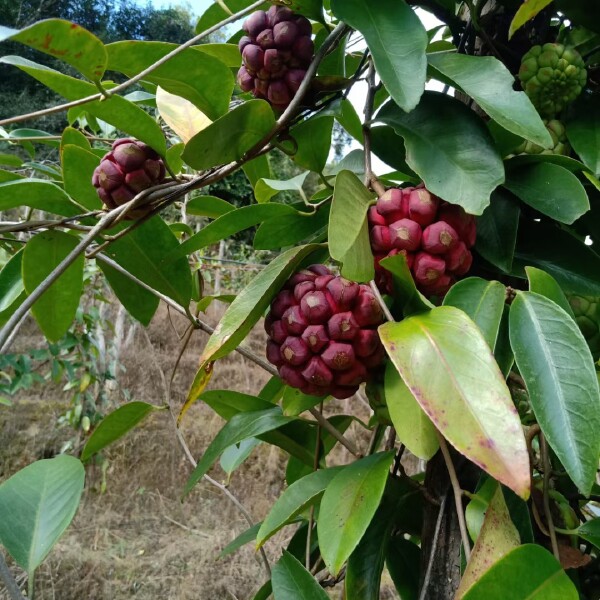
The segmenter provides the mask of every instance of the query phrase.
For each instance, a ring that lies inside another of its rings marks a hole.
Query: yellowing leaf
[[[510,40],[514,33],[527,22],[532,19],[542,10],[552,2],[552,0],[525,0],[515,15],[510,25],[508,38]]]
[[[186,143],[195,135],[213,122],[200,110],[189,101],[184,98],[170,93],[158,86],[156,94],[157,107],[162,118],[173,131]]]
[[[195,377],[185,402],[179,413],[177,420],[177,426],[179,426],[185,414],[190,407],[199,397],[201,395],[211,379],[213,372],[213,362],[207,362],[202,364]]]

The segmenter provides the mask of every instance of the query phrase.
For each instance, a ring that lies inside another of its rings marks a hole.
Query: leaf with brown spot
[[[100,81],[104,73],[107,62],[107,53],[101,40],[85,29],[71,22],[61,19],[47,19],[36,23],[24,29],[18,30],[0,26],[0,42],[9,39],[22,43],[52,56],[59,58],[76,69],[91,81]]]
[[[460,600],[474,584],[488,569],[505,555],[520,544],[519,535],[512,521],[505,502],[501,486],[496,483],[496,490],[488,506],[480,533],[454,600]]]
[[[386,323],[379,328],[380,336],[390,358],[421,407],[448,441],[460,452],[523,498],[528,498],[530,489],[529,459],[520,420],[501,372],[483,335],[474,322],[461,310],[448,306],[442,306],[395,323]]]

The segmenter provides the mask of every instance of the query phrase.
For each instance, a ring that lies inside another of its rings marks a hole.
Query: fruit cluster
[[[361,383],[367,380],[368,371],[382,364],[385,354],[376,329],[383,321],[383,314],[378,301],[368,286],[349,281],[339,276],[334,276],[328,268],[322,265],[314,265],[293,275],[273,301],[265,321],[265,329],[269,337],[267,345],[267,359],[278,368],[279,375],[285,383],[307,394],[318,396],[332,395],[337,398],[347,398],[354,394]]]
[[[543,117],[552,118],[578,97],[586,83],[587,74],[582,57],[574,48],[566,48],[563,44],[547,43],[542,46],[538,45],[532,47],[522,58],[519,74],[519,78],[524,89],[531,101]]]
[[[577,323],[591,350],[594,360],[600,359],[600,297],[590,297],[573,295],[569,297],[569,302],[573,311]]]
[[[549,149],[543,147],[530,141],[525,140],[514,150],[514,154],[521,154],[568,155],[570,152],[570,147],[567,139],[565,126],[561,121],[554,119],[543,121],[553,141],[553,147]]]
[[[113,209],[130,201],[140,192],[163,181],[165,177],[165,165],[160,156],[149,146],[137,140],[128,138],[114,140],[111,150],[103,157],[93,174],[92,183],[97,190],[98,195],[106,208]],[[142,209],[132,211],[129,215],[133,218],[143,215],[146,211]]]
[[[379,263],[383,258],[401,253],[405,256],[417,287],[426,296],[443,296],[458,277],[464,276],[470,269],[472,262],[471,247],[475,244],[476,232],[475,218],[467,213],[459,206],[442,201],[421,185],[413,188],[393,188],[386,191],[368,211],[371,245],[375,259],[376,281],[381,290],[387,293],[393,293],[391,275]]]
[[[246,20],[243,27],[247,35],[240,39],[239,48],[244,62],[238,72],[237,78],[240,88],[246,92],[252,92],[255,97],[266,100],[278,111],[283,111],[289,104],[303,80],[314,54],[314,45],[311,38],[312,28],[308,19],[294,13],[288,8],[280,6],[271,6],[268,11],[257,11]]]

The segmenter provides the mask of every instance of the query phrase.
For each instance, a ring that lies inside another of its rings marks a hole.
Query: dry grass
[[[191,469],[177,441],[167,412],[155,413],[124,440],[106,450],[108,462],[106,493],[99,493],[102,476],[99,466],[88,467],[84,497],[74,522],[37,573],[37,600],[118,600],[127,598],[181,600],[250,598],[266,577],[261,564],[250,545],[229,557],[218,559],[219,551],[248,526],[229,499],[203,481],[182,504],[178,498]],[[68,407],[68,397],[47,385],[35,395],[21,396],[12,408],[0,409],[0,480],[37,459],[55,456],[64,442],[74,435],[72,429],[56,427],[57,419]],[[185,321],[161,309],[146,332],[136,329],[121,357],[125,370],[118,383],[129,390],[133,399],[159,404],[164,402],[164,388],[160,368],[168,380],[176,358]],[[281,492],[285,469],[285,456],[279,449],[261,444],[234,475],[229,489],[243,502],[256,520],[261,520]],[[210,387],[257,393],[269,376],[241,357],[234,354],[218,363]],[[199,457],[224,422],[205,405],[198,403],[189,410],[182,428],[193,454]],[[180,405],[196,370],[198,355],[208,336],[197,331],[180,364],[173,390],[173,401]],[[368,414],[362,403],[344,401],[329,405],[330,412],[352,411],[364,419]],[[267,544],[267,554],[275,560],[289,532],[289,527]],[[41,344],[32,324],[22,332],[19,345]],[[258,326],[248,340],[257,353],[262,353],[264,334]],[[366,434],[353,424],[348,434],[360,447],[367,447]],[[335,462],[347,462],[350,458],[342,448],[334,456]],[[224,474],[217,465],[211,475],[222,481]],[[396,597],[387,590],[381,598]],[[330,597],[339,598],[339,591],[333,591]]]

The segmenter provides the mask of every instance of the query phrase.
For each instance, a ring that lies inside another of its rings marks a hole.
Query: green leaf
[[[452,203],[461,205],[468,213],[480,215],[488,204],[491,192],[504,181],[504,168],[490,135],[482,120],[463,103],[446,95],[434,92],[426,92],[416,109],[406,114],[391,102],[386,103],[376,116],[376,120],[392,126],[396,132],[404,138],[406,147],[406,162],[422,179],[430,192]]]
[[[26,206],[62,216],[69,217],[80,214],[84,211],[72,202],[67,194],[55,184],[46,180],[28,178],[0,183],[0,210],[4,211],[21,206]]]
[[[105,47],[99,38],[80,26],[62,19],[46,19],[20,30],[16,30],[5,27],[0,27],[0,42],[9,39],[20,42],[30,47],[45,53],[70,65],[92,81],[100,81],[106,68],[107,60],[107,55]]]
[[[391,532],[397,524],[397,514],[401,508],[403,495],[407,492],[402,488],[402,484],[393,485],[389,481],[380,504],[363,537],[348,559],[345,582],[346,600],[379,600],[383,567],[390,542]]]
[[[165,222],[159,216],[155,216],[108,246],[105,253],[127,271],[154,289],[175,300],[186,308],[191,300],[192,288],[192,278],[189,264],[186,258],[182,257],[170,261],[168,265],[164,264],[164,259],[180,246],[176,237]]]
[[[175,258],[183,257],[205,247],[213,244],[234,234],[263,222],[270,218],[284,215],[297,214],[297,211],[288,205],[272,203],[255,204],[228,211],[177,247],[167,258],[167,262]],[[211,201],[212,207],[214,211],[214,203]]]
[[[198,170],[207,169],[214,166],[238,160],[269,133],[275,125],[275,120],[273,112],[269,104],[263,100],[250,100],[221,117],[197,134],[188,142],[182,155],[183,160],[192,167]]]
[[[0,184],[5,182],[21,180],[25,177],[15,172],[9,171],[0,168]]]
[[[118,299],[129,313],[143,325],[148,326],[158,307],[159,303],[159,298],[109,265],[103,262],[101,255],[97,257],[98,265]]]
[[[292,157],[295,163],[306,169],[319,173],[323,171],[327,162],[332,141],[333,117],[328,116],[307,119],[290,130],[290,134],[297,144],[297,151]]]
[[[578,600],[579,595],[574,585],[557,560],[546,550],[539,545],[525,544],[514,549],[491,567],[464,596],[464,600],[529,600]]]
[[[341,269],[341,275],[350,280],[360,282],[368,282],[374,279],[375,274],[373,257],[370,242],[367,220],[365,216],[359,234],[355,241],[343,258]]]
[[[490,348],[494,351],[505,303],[506,289],[504,285],[497,281],[489,281],[476,277],[471,277],[458,282],[453,286],[445,297],[443,304],[459,308],[469,316],[479,328]]]
[[[298,212],[271,218],[259,226],[254,237],[253,245],[256,250],[275,249],[296,245],[304,241],[320,241],[324,237],[329,218],[329,205],[325,205],[313,214]]]
[[[343,565],[359,543],[369,525],[380,503],[394,455],[393,451],[370,455],[347,466],[333,479],[326,489],[321,502],[317,527],[322,557],[332,575],[337,576]]]
[[[373,195],[352,172],[343,170],[339,173],[336,179],[334,192],[330,215],[328,237],[330,254],[333,259],[343,262],[346,256],[352,249],[362,235],[365,228],[366,217],[369,206],[375,199]],[[371,267],[373,261],[371,253]]]
[[[99,198],[96,190],[92,184],[92,176],[95,169],[100,164],[100,159],[93,153],[75,145],[70,144],[63,146],[62,155],[63,176],[65,192],[84,207],[90,210],[96,210],[102,208],[102,203]]]
[[[286,5],[290,7],[294,12],[299,13],[311,19],[323,22],[323,0],[289,0]]]
[[[590,209],[588,197],[583,186],[576,176],[563,167],[547,162],[543,162],[516,170],[510,170],[507,174],[507,179],[504,185],[524,202],[544,214],[562,223],[571,224]]]
[[[212,4],[201,16],[196,26],[196,34],[201,33],[227,18],[252,4],[252,0],[224,0],[221,2]],[[257,9],[266,10],[271,5],[266,2]],[[222,5],[228,6],[229,12],[223,9]]]
[[[393,537],[390,542],[386,556],[386,565],[396,589],[399,593],[402,600],[417,600],[419,591],[419,575],[421,559],[421,552],[419,547],[415,544],[398,535]]]
[[[487,508],[481,529],[456,594],[456,600],[461,600],[471,587],[498,561],[512,550],[520,545],[519,535],[511,519],[503,494],[501,486],[495,481],[495,490]]]
[[[256,536],[256,547],[260,548],[266,541],[308,507],[315,504],[320,500],[323,493],[331,481],[340,471],[344,467],[333,467],[333,468],[318,470],[292,483],[282,494],[273,505],[263,522]]]
[[[455,53],[438,53],[428,55],[429,64],[443,75],[451,80],[453,84],[476,101],[479,106],[493,119],[505,129],[521,137],[547,148],[552,147],[552,139],[542,120],[525,92],[513,90],[514,78],[505,65],[493,56],[473,56]]]
[[[596,518],[586,522],[579,527],[577,532],[579,536],[593,544],[596,548],[600,548],[600,518]]]
[[[287,180],[277,180],[261,178],[257,182],[255,186],[255,196],[258,203],[265,203],[269,201],[281,191],[296,191],[304,199],[305,197],[303,185],[309,173],[306,171],[298,175]]]
[[[92,433],[84,447],[81,456],[81,461],[87,461],[90,457],[122,437],[142,421],[146,416],[155,411],[164,409],[164,407],[157,406],[143,402],[133,401],[122,406],[105,416]]]
[[[454,307],[442,306],[425,313],[409,317],[398,323],[387,323],[379,327],[380,338],[389,356],[421,407],[448,441],[461,453],[524,498],[528,497],[530,484],[529,459],[519,418],[503,376],[482,333],[467,315]]]
[[[82,252],[75,260],[42,295],[32,307],[32,313],[47,339],[55,343],[66,333],[76,314],[83,288],[83,277],[84,257]],[[46,278],[74,249],[79,241],[77,237],[55,230],[40,232],[29,240],[24,250],[22,268],[24,286],[28,294],[32,293]]]
[[[191,215],[198,216],[203,216],[215,219],[231,211],[235,210],[235,206],[225,200],[217,197],[201,195],[191,199],[186,204],[186,212]]]
[[[245,530],[227,545],[219,554],[218,558],[223,558],[235,552],[243,546],[255,540],[258,531],[262,523],[259,522]]]
[[[285,416],[296,416],[309,409],[317,405],[328,396],[318,397],[305,394],[298,389],[289,386],[285,386],[281,403],[282,409]]]
[[[520,208],[518,203],[511,194],[500,188],[492,193],[490,205],[486,208],[481,216],[477,220],[477,234],[476,249],[479,254],[493,265],[505,272],[511,272],[517,236],[520,214]]]
[[[281,558],[273,568],[271,577],[274,600],[327,600],[330,598],[314,578],[294,556],[285,550]]]
[[[221,358],[233,350],[246,336],[267,308],[275,295],[281,288],[283,284],[303,260],[320,246],[312,244],[291,249],[281,254],[266,267],[241,291],[225,313],[215,331],[208,341],[200,358],[200,364]]]
[[[373,58],[377,72],[390,95],[400,108],[408,112],[416,107],[424,91],[425,85],[427,62],[425,52],[428,42],[427,33],[419,18],[403,0],[379,0],[375,2],[365,2],[361,0],[331,0],[331,7],[335,16],[362,33]]]
[[[385,397],[391,420],[397,433],[398,438],[412,454],[424,460],[428,460],[439,450],[439,444],[435,428],[428,416],[426,415],[392,363],[387,363],[385,374]]]
[[[566,130],[568,140],[583,162],[592,172],[596,177],[600,177],[600,108],[597,102],[593,101],[592,102],[581,100],[575,106],[578,108],[572,112],[571,118],[567,121]]]
[[[565,311],[549,299],[531,292],[518,292],[510,310],[510,339],[519,371],[525,381],[534,413],[539,424],[550,445],[573,481],[584,495],[589,495],[595,477],[600,449],[600,439],[596,433],[600,428],[600,391],[590,350],[577,325]]]
[[[33,571],[40,565],[69,525],[74,516],[79,504],[84,485],[85,472],[81,462],[74,457],[63,455],[55,458],[37,461],[21,470],[0,485],[0,512],[11,517],[0,519],[0,541],[15,561],[32,576]]]
[[[11,407],[13,405],[12,401],[8,398],[1,396],[0,397],[0,405]]]
[[[266,178],[267,179],[272,177],[271,167],[270,166],[268,155],[263,154],[245,163],[242,168],[248,179],[253,189],[260,179]],[[237,61],[239,62],[239,52],[236,45],[236,52],[238,53],[238,57]]]
[[[15,155],[0,153],[0,165],[3,165],[13,167],[21,167],[23,163],[22,159]]]
[[[185,485],[183,494],[184,498],[208,471],[221,453],[228,447],[251,437],[255,437],[264,433],[278,428],[290,422],[291,418],[282,416],[280,407],[273,407],[268,409],[241,413],[234,415],[215,437],[200,459]]]
[[[225,449],[220,459],[220,466],[229,478],[234,471],[247,459],[256,446],[260,444],[261,440],[254,438],[249,438],[244,440]]]
[[[109,99],[103,99],[85,104],[85,110],[95,117],[103,120],[117,128],[146,143],[163,156],[166,151],[166,141],[159,125],[154,118],[141,108],[117,95],[111,95]],[[18,67],[60,95],[71,101],[77,100],[98,93],[95,85],[63,74],[44,66],[16,56],[5,56],[0,59],[0,63],[10,64]]]
[[[435,306],[417,290],[415,283],[406,261],[406,256],[399,254],[391,257],[387,257],[380,261],[380,265],[390,272],[393,277],[394,290],[396,293],[396,298],[400,301],[404,316],[429,310]]]
[[[72,127],[66,127],[63,131],[60,144],[60,149],[61,157],[66,145],[73,145],[88,151],[91,151],[91,144],[87,137],[79,130]]]
[[[12,308],[14,309],[22,302],[17,302],[22,296],[25,290],[22,275],[22,258],[25,251],[21,250],[12,256],[4,266],[0,272],[0,314]]]
[[[554,278],[543,270],[532,267],[525,267],[525,269],[529,283],[529,291],[544,296],[559,306],[569,314],[574,320],[575,317],[571,306],[566,296]]]
[[[535,266],[545,271],[555,278],[560,286],[565,292],[583,295],[600,295],[600,282],[597,277],[600,272],[600,256],[594,252],[591,248],[568,232],[562,229],[543,222],[537,223],[529,223],[527,228],[523,228],[518,240],[513,270],[514,274],[524,277],[526,266]]]
[[[227,112],[234,86],[234,78],[230,69],[220,60],[204,52],[199,52],[192,47],[184,50],[143,78],[159,86],[170,93],[185,98],[191,102],[212,120],[218,119]],[[136,75],[179,46],[171,43],[151,41],[136,41],[128,40],[113,43],[106,46],[108,57],[108,69],[126,74],[129,77]]]
[[[508,39],[510,40],[516,31],[529,21],[533,19],[536,15],[550,4],[553,0],[523,0],[522,4],[517,11],[509,27]]]

